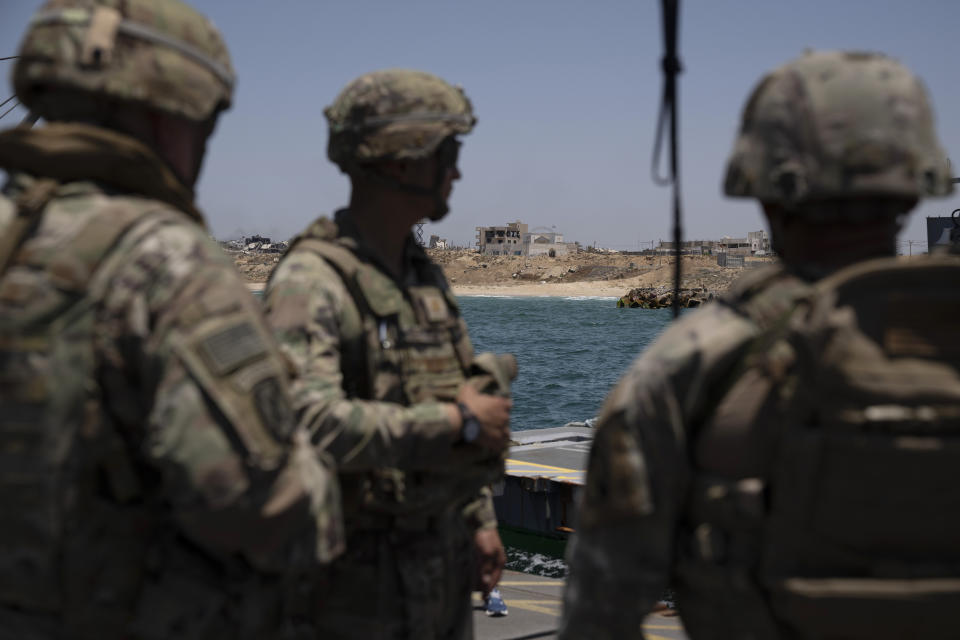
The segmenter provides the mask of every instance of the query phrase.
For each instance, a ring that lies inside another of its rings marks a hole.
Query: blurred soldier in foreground
[[[811,53],[767,75],[748,100],[724,187],[727,195],[759,199],[783,265],[743,277],[721,302],[684,316],[647,350],[608,397],[592,449],[564,601],[563,638],[640,638],[640,623],[668,585],[675,585],[683,623],[692,639],[960,638],[960,418],[960,359],[954,322],[960,310],[960,262],[932,257],[906,262],[892,258],[901,221],[922,196],[944,196],[951,191],[947,162],[935,136],[930,106],[920,82],[903,66],[879,54]]]
[[[502,454],[509,442],[509,384],[516,367],[512,357],[475,356],[455,299],[439,267],[431,262],[410,231],[422,219],[440,220],[446,213],[453,181],[459,179],[457,134],[468,134],[476,121],[464,92],[425,72],[392,70],[367,74],[350,83],[325,112],[330,126],[328,156],[352,181],[350,204],[331,219],[321,217],[298,237],[274,272],[265,294],[269,324],[295,365],[294,404],[301,421],[338,462],[347,532],[347,553],[331,566],[328,591],[321,597],[318,614],[324,638],[362,638],[459,639],[472,637],[470,594],[479,568],[486,592],[495,585],[505,560],[487,485],[502,474]]]
[[[309,587],[303,576],[337,554],[342,545],[336,478],[293,427],[285,364],[262,320],[258,306],[206,231],[192,191],[218,112],[229,106],[234,78],[223,40],[207,19],[175,0],[126,0],[120,10],[87,0],[55,0],[39,10],[25,36],[12,78],[20,101],[48,123],[37,130],[23,127],[0,132],[0,166],[10,174],[0,198],[0,550],[0,639],[281,638],[301,629]]]

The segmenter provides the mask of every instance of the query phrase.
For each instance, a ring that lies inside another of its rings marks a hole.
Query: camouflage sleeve
[[[294,406],[301,423],[311,431],[314,440],[330,453],[342,468],[355,471],[386,467],[427,470],[446,463],[453,445],[459,438],[459,430],[449,422],[443,403],[427,402],[408,407],[396,403],[349,398],[344,390],[341,369],[341,339],[344,323],[354,321],[345,313],[354,303],[336,271],[321,258],[308,251],[290,253],[273,275],[265,296],[268,321],[284,352],[294,364],[295,378],[293,386]]]
[[[203,234],[203,229],[177,217],[137,224],[101,268],[101,309],[97,340],[103,366],[101,385],[115,418],[154,477],[153,481],[184,535],[218,553],[241,553],[261,569],[281,568],[282,557],[299,552],[322,562],[331,559],[342,548],[336,477],[309,446],[306,437],[296,435],[286,386],[287,369],[260,315],[259,307],[219,248]]]
[[[464,517],[470,529],[474,531],[482,529],[493,529],[497,527],[497,520],[493,500],[493,495],[492,490],[488,487],[483,487],[479,492],[475,498],[468,502],[463,511]]]
[[[569,640],[584,638],[606,639],[642,638],[641,623],[671,581],[677,528],[690,475],[686,438],[691,416],[699,411],[714,372],[724,370],[750,337],[750,327],[725,307],[712,304],[674,324],[630,369],[606,399],[589,457],[587,479],[578,510],[576,533],[568,548],[569,575],[565,591],[560,637]]]

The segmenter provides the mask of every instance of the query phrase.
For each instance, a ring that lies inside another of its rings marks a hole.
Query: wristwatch
[[[467,443],[473,443],[479,435],[481,430],[481,425],[478,419],[469,409],[464,403],[460,402],[457,405],[461,415],[462,420],[461,435],[462,440]]]

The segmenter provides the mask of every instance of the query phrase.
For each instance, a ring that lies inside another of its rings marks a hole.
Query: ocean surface
[[[596,297],[580,298],[481,296],[465,296],[457,298],[476,351],[508,352],[517,355],[518,376],[513,385],[512,430],[517,431],[561,426],[569,422],[585,422],[597,416],[607,393],[640,352],[664,330],[672,318],[671,310],[616,308],[616,298]],[[507,569],[555,578],[564,578],[568,570],[564,560],[507,546]]]
[[[457,298],[476,351],[508,352],[516,355],[518,362],[518,376],[513,385],[514,405],[510,427],[516,431],[561,426],[569,422],[583,422],[596,417],[607,393],[640,352],[664,330],[672,318],[670,310],[616,308],[616,299],[603,297],[577,298],[543,297],[465,296]]]

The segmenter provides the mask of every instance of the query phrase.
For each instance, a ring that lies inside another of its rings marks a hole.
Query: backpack
[[[736,374],[743,381],[749,371],[770,383],[757,407],[767,433],[765,477],[701,480],[693,491],[699,521],[691,537],[684,574],[691,606],[692,637],[786,638],[960,638],[960,623],[953,612],[960,606],[960,345],[951,331],[960,313],[960,261],[946,257],[916,260],[878,259],[848,267],[802,290],[793,306],[759,334],[751,363]],[[730,608],[727,631],[709,623],[695,592],[707,588]]]

